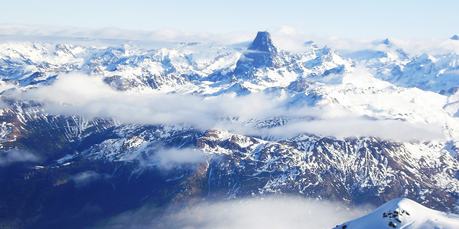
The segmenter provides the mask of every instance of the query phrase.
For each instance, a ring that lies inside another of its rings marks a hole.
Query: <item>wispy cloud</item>
[[[100,174],[94,171],[85,171],[83,172],[82,172],[72,176],[70,176],[70,180],[73,180],[75,183],[75,187],[80,188],[88,185],[93,182],[95,182],[101,179],[106,179],[110,178],[110,176],[106,174]]]
[[[385,139],[402,141],[425,140],[443,139],[442,131],[439,125],[420,124],[408,123],[396,120],[370,120],[360,117],[347,117],[328,120],[321,120],[310,122],[300,122],[290,125],[275,128],[268,133],[274,136],[279,136],[283,138],[290,138],[301,132],[310,133],[323,136],[346,137],[354,137],[375,136]]]
[[[9,151],[0,153],[0,166],[4,166],[8,165],[12,163],[21,162],[36,162],[40,160],[40,158],[36,155],[30,152],[23,150],[18,149],[14,149]]]
[[[204,152],[197,149],[181,149],[173,148],[171,149],[166,149],[160,150],[155,154],[154,159],[159,161],[159,167],[166,170],[169,170],[177,166],[181,165],[194,164],[199,163],[205,161]]]
[[[235,32],[223,34],[212,34],[208,33],[166,29],[152,31],[130,30],[111,28],[93,29],[77,27],[68,27],[37,25],[7,24],[0,24],[0,41],[14,41],[19,40],[69,43],[85,45],[102,45],[122,44],[131,41],[141,45],[145,45],[149,47],[155,45],[159,48],[169,45],[166,43],[183,42],[191,42],[214,43],[225,45],[233,45],[253,40],[255,34],[248,32]]]
[[[100,45],[117,43],[122,44],[132,40],[140,45],[152,46],[158,48],[170,45],[171,42],[191,42],[214,43],[224,45],[237,45],[242,48],[248,47],[249,43],[255,38],[256,31],[250,32],[236,32],[220,34],[214,34],[208,33],[166,29],[152,31],[128,30],[113,28],[92,29],[77,27],[67,27],[36,25],[8,24],[0,24],[0,41],[17,40],[46,41],[66,43],[87,44],[96,44]],[[318,36],[309,32],[309,29],[304,26],[281,26],[268,29],[272,36],[275,45],[284,50],[295,52],[306,51],[307,49],[304,43],[311,40],[318,44],[320,48],[326,46],[341,50],[355,51],[362,50],[379,50],[386,51],[401,48],[411,55],[419,55],[426,53],[433,55],[438,54],[444,54],[453,52],[459,53],[459,41],[451,40],[447,38],[442,39],[438,38],[434,39],[403,39],[387,37],[383,37],[376,39],[350,39],[331,36]],[[390,38],[394,46],[391,48],[379,44],[386,38]]]

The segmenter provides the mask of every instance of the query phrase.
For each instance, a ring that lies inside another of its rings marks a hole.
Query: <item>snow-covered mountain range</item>
[[[458,53],[410,55],[387,39],[379,42],[376,49],[349,51],[319,46],[312,41],[306,42],[302,52],[285,51],[277,47],[268,32],[260,32],[246,48],[205,43],[168,43],[167,48],[150,49],[130,42],[112,46],[100,46],[64,43],[12,41],[0,43],[1,137],[1,169],[15,176],[3,176],[1,184],[7,194],[0,196],[0,212],[10,212],[2,218],[3,225],[26,227],[45,221],[56,204],[38,188],[38,184],[66,201],[69,194],[85,188],[89,191],[103,184],[107,195],[99,200],[81,196],[90,205],[102,209],[106,217],[146,204],[187,206],[199,202],[252,196],[258,198],[271,194],[300,196],[341,202],[347,206],[369,203],[379,205],[396,198],[407,197],[437,210],[459,212],[458,148],[459,144],[459,58]],[[105,203],[116,197],[123,207],[118,212]],[[10,196],[15,196],[24,207],[13,206]],[[84,207],[72,202],[75,214]],[[128,193],[136,204],[121,199]],[[141,188],[141,182],[151,179],[155,181]],[[39,193],[40,201],[33,199],[31,192]],[[29,195],[15,194],[20,189]]]

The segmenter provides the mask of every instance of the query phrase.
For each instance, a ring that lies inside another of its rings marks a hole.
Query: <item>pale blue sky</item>
[[[178,0],[158,1],[136,0],[127,1],[113,0],[81,0],[77,1],[55,0],[1,0],[0,17],[0,24],[17,24],[83,27],[95,29],[110,27],[123,29],[152,31],[162,29],[184,30],[196,32],[223,33],[239,31],[246,31],[253,32],[283,26],[291,26],[309,33],[321,36],[336,36],[346,38],[383,38],[387,37],[404,38],[447,38],[459,33],[458,13],[459,9],[459,0],[440,0],[434,1],[418,0],[396,1],[392,0],[380,1],[341,0],[303,1],[285,0],[281,1],[261,0],[234,0],[230,1],[208,0]]]

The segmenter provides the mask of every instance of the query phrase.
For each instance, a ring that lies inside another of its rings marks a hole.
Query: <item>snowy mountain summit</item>
[[[376,228],[381,229],[385,228],[392,229],[390,228],[409,229],[429,229],[434,228],[451,229],[455,229],[459,228],[459,215],[436,211],[425,207],[407,198],[398,198],[384,204],[368,215],[362,217],[335,227],[337,229],[361,229]]]

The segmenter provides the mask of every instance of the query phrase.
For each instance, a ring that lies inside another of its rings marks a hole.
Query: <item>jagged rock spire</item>
[[[272,41],[270,33],[265,31],[261,31],[259,32],[258,32],[256,37],[249,48],[247,49],[249,50],[267,52],[277,52],[277,48],[274,45]]]
[[[389,45],[391,43],[389,39],[390,38],[387,38],[381,42],[382,44]]]
[[[387,38],[380,43],[383,44],[387,46],[389,48],[391,48],[393,45],[392,41],[388,38]]]
[[[305,46],[309,46],[314,48],[318,48],[318,46],[315,42],[311,40],[312,41],[308,41],[304,43]]]
[[[274,45],[272,41],[271,37],[269,33],[265,31],[260,31],[262,32],[258,32],[256,37],[248,49],[246,53],[243,54],[237,63],[236,69],[234,70],[234,74],[239,75],[250,78],[254,69],[258,69],[275,66],[275,62],[274,60],[278,54],[278,49]]]

